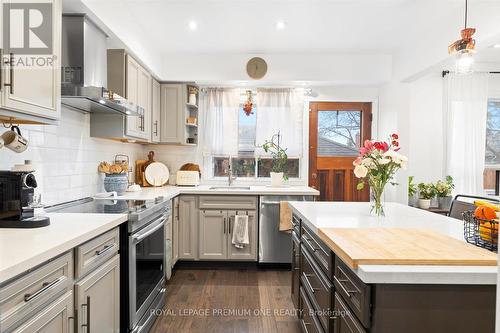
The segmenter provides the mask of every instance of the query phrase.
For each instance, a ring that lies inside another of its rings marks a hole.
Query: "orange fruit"
[[[474,215],[476,218],[481,219],[488,220],[492,220],[496,218],[496,213],[494,209],[490,207],[486,206],[478,206],[475,210]]]

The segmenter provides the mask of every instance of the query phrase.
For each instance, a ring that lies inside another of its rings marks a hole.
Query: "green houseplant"
[[[434,190],[437,197],[439,209],[449,209],[452,199],[452,192],[454,188],[453,178],[448,175],[443,182],[442,180],[437,181],[434,185]]]
[[[414,181],[414,176],[409,176],[408,179],[408,202],[410,206],[415,207],[418,205],[418,195],[417,197],[418,190],[417,185]]]
[[[261,146],[265,152],[270,154],[272,158],[272,165],[270,174],[271,180],[271,186],[283,186],[283,180],[287,180],[286,172],[288,161],[288,157],[286,152],[287,148],[280,147],[280,132],[277,133],[273,135],[270,140],[266,140],[262,146]]]
[[[418,184],[419,196],[418,206],[423,209],[430,209],[431,199],[435,196],[435,192],[434,185],[430,183],[428,184],[424,183],[420,183]]]

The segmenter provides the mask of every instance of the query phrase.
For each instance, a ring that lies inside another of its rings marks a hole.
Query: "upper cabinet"
[[[28,4],[22,4],[14,2],[0,0],[0,14],[2,18],[10,17],[10,25],[0,26],[1,67],[0,72],[0,121],[20,123],[41,123],[54,124],[60,117],[60,85],[61,29],[61,0],[44,1],[30,9]],[[20,11],[24,11],[24,17],[41,14],[43,19],[42,24],[47,24],[45,31],[51,31],[51,34],[40,33],[36,34],[31,31],[16,31],[30,29],[26,24],[16,23]],[[2,40],[6,29],[17,29],[10,32],[11,38],[19,37],[15,40]],[[29,32],[33,38],[26,39],[21,36],[27,36]]]
[[[197,145],[198,141],[198,105],[199,95],[197,86],[189,84],[161,84],[161,133],[160,138],[161,143],[188,145]]]
[[[159,82],[152,78],[152,106],[151,137],[151,141],[158,144],[161,140],[161,130],[160,126],[161,122],[161,86]]]
[[[108,88],[119,95],[124,97],[129,101],[137,105],[141,108],[139,116],[127,116],[125,120],[125,127],[124,136],[129,138],[138,139],[143,142],[147,142],[151,141],[152,102],[152,79],[150,73],[143,67],[131,56],[121,49],[110,49],[108,52]]]

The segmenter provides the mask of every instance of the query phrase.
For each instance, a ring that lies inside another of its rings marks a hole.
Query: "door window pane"
[[[318,156],[357,156],[360,145],[361,137],[361,111],[318,111],[318,147],[317,152]]]

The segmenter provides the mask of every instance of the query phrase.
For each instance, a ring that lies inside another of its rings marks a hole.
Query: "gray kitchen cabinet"
[[[160,138],[161,143],[188,145],[196,145],[198,141],[198,105],[188,104],[189,88],[193,85],[183,84],[161,84],[161,115]],[[188,123],[188,118],[195,119],[194,123]]]
[[[0,102],[0,122],[5,121],[12,123],[30,123],[55,124],[60,117],[61,107],[60,101],[61,83],[61,70],[60,66],[61,52],[61,46],[62,0],[49,0],[44,2],[52,5],[51,10],[51,18],[46,19],[52,26],[48,29],[53,33],[48,40],[39,40],[51,49],[50,54],[26,55],[22,52],[8,53],[10,46],[2,38],[3,32],[0,26],[1,73]],[[2,11],[8,11],[11,5],[18,5],[13,1],[1,1],[0,15],[4,16]],[[19,43],[24,46],[24,41],[15,40],[10,42],[18,47]],[[46,65],[40,66],[33,66],[33,62]],[[23,23],[18,23],[23,28]]]
[[[68,291],[68,292],[47,306],[41,311],[19,327],[14,330],[13,333],[70,333],[74,331],[74,319],[75,321],[73,306],[73,295],[72,291]]]
[[[227,258],[228,239],[228,223],[227,225],[228,216],[227,211],[219,210],[201,210],[199,214],[199,260],[210,260],[212,259],[219,260]]]
[[[77,322],[78,332],[84,333],[91,332],[100,332],[119,333],[120,329],[119,315],[120,313],[120,275],[119,256],[118,254],[75,284],[75,303],[78,314]]]
[[[227,246],[227,259],[232,260],[257,260],[257,237],[258,231],[256,214],[255,211],[227,211],[228,223]],[[242,248],[238,248],[232,243],[232,239],[234,231],[235,215],[248,215],[248,222],[249,244]]]
[[[178,245],[179,249],[179,259],[189,259],[194,260],[198,259],[198,207],[197,203],[198,199],[197,196],[182,195],[179,199],[179,207],[178,211],[179,225],[179,241]]]
[[[177,197],[173,199],[173,203],[172,208],[173,206],[172,223],[172,267],[175,265],[179,258],[179,198]]]
[[[152,78],[152,103],[151,108],[152,112],[151,123],[151,141],[154,143],[159,143],[161,140],[161,86],[159,82]]]

